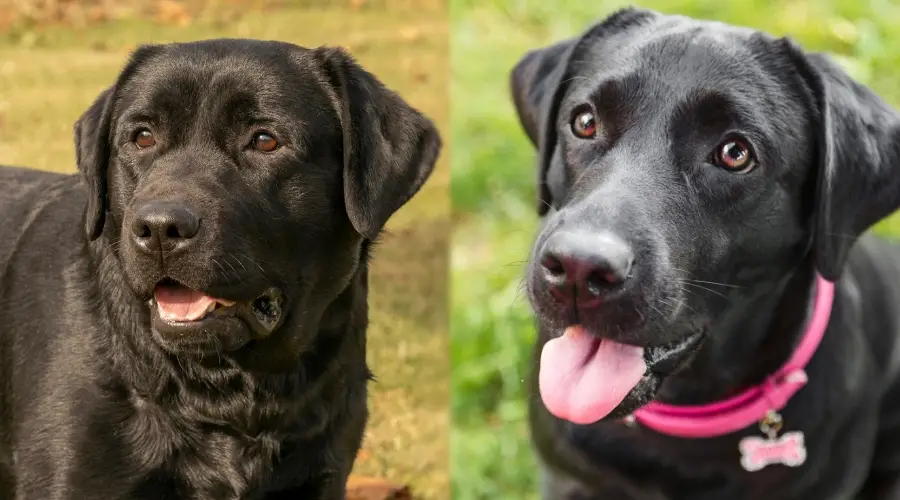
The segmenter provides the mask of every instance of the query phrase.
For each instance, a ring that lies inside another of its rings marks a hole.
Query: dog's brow
[[[132,123],[136,122],[147,123],[157,123],[159,119],[158,115],[152,111],[142,110],[132,110],[134,111],[129,111],[122,115],[120,121],[124,123]]]
[[[691,120],[702,127],[715,128],[733,127],[737,126],[759,141],[767,142],[767,135],[764,128],[765,118],[761,113],[759,108],[754,106],[746,97],[742,98],[729,91],[713,88],[694,90],[684,99],[677,103],[673,116],[673,120],[676,124]]]
[[[602,103],[602,107],[614,113],[621,113],[628,107],[630,102],[637,98],[640,88],[640,79],[632,75],[608,79],[595,87],[588,97],[595,103]]]

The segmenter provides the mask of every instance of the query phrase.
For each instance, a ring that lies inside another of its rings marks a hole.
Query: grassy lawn
[[[322,5],[308,8],[272,7],[209,11],[192,19],[174,18],[162,24],[128,15],[114,21],[82,27],[65,26],[47,27],[19,26],[0,34],[0,162],[62,172],[75,171],[72,126],[76,118],[104,88],[111,84],[130,51],[139,43],[177,41],[226,36],[285,40],[308,46],[327,44],[347,46],[361,63],[447,130],[449,69],[447,13],[438,1],[354,2],[342,7],[343,2],[281,2],[287,5]],[[444,154],[435,175],[418,197],[391,220],[388,235],[377,252],[372,278],[369,359],[379,381],[373,385],[371,404],[372,416],[356,472],[411,484],[417,499],[448,499],[449,399],[449,375],[447,313],[447,264],[450,227],[448,154]]]
[[[453,368],[451,444],[454,497],[460,500],[512,498],[521,499],[536,498],[536,473],[524,419],[526,398],[537,396],[523,391],[534,332],[529,309],[521,288],[522,269],[537,223],[534,207],[535,155],[516,118],[508,93],[508,71],[526,51],[573,35],[625,3],[620,1],[568,2],[549,0],[451,0],[451,65],[453,73],[451,96],[453,235],[451,289],[451,347]],[[776,34],[790,34],[809,49],[825,50],[835,55],[852,75],[876,89],[887,100],[900,107],[900,26],[894,22],[900,15],[900,4],[891,0],[741,0],[726,2],[714,0],[657,0],[637,3],[648,8],[756,27]],[[900,235],[900,221],[896,217],[879,225],[881,233]]]

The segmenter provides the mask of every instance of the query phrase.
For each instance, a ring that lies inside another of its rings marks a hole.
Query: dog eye
[[[732,139],[721,144],[715,149],[713,161],[717,166],[731,172],[738,173],[746,173],[753,169],[756,163],[752,153],[748,145],[742,141]]]
[[[255,135],[253,139],[253,145],[259,152],[270,153],[278,149],[279,144],[275,138],[269,134],[262,132]]]
[[[141,129],[136,132],[133,141],[138,147],[142,149],[151,147],[155,145],[156,143],[155,139],[152,133],[147,129]]]
[[[572,121],[571,126],[573,133],[578,137],[585,139],[589,139],[594,137],[597,131],[597,126],[595,118],[592,112],[582,112],[577,114]]]

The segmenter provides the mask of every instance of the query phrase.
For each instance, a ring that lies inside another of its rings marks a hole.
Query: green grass
[[[454,216],[451,286],[452,422],[451,440],[454,499],[536,498],[537,476],[524,419],[526,395],[522,381],[531,368],[529,361],[534,332],[529,308],[521,290],[522,269],[538,224],[534,210],[535,152],[519,126],[508,93],[508,72],[526,51],[576,34],[626,2],[606,0],[579,2],[544,0],[451,0],[451,61],[452,193]],[[892,104],[900,105],[900,27],[894,21],[900,17],[900,6],[896,1],[840,0],[740,0],[729,2],[714,0],[662,0],[639,2],[642,7],[755,27],[779,35],[790,34],[808,49],[828,51],[838,58],[850,74],[871,86]],[[878,226],[881,233],[900,235],[900,220],[896,216]]]
[[[130,51],[139,43],[189,40],[225,36],[279,39],[310,46],[329,44],[348,46],[361,63],[431,117],[447,132],[449,64],[446,11],[435,2],[418,2],[417,8],[385,10],[374,5],[361,9],[330,7],[239,11],[225,20],[200,18],[186,27],[166,26],[131,18],[80,29],[68,27],[19,27],[0,36],[0,163],[23,165],[46,170],[69,172],[75,171],[72,124],[102,90],[111,84]],[[450,216],[448,154],[444,154],[432,178],[420,194],[391,220],[387,236],[377,250],[372,274],[369,361],[379,380],[372,387],[370,423],[356,472],[410,484],[419,499],[444,499],[449,497],[449,387],[447,279]]]

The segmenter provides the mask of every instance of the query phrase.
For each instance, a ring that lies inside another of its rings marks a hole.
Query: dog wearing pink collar
[[[829,56],[805,51],[792,41],[744,28],[632,8],[619,11],[576,37],[526,54],[511,72],[512,95],[523,128],[538,151],[538,210],[543,219],[526,272],[528,294],[539,328],[531,403],[531,430],[542,467],[545,499],[791,499],[836,500],[900,498],[900,452],[900,250],[863,232],[900,207],[900,115],[868,88],[854,81]]]

